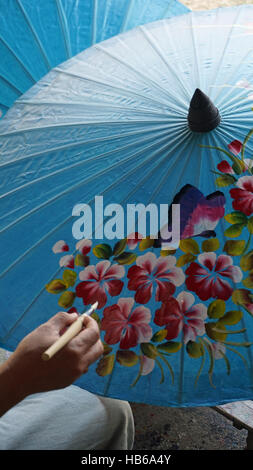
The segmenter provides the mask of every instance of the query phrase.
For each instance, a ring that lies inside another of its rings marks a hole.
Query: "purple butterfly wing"
[[[182,227],[181,234],[181,239],[188,238],[196,236],[209,237],[215,237],[216,235],[214,230],[218,223],[220,219],[224,216],[225,210],[225,198],[223,192],[217,191],[205,197],[201,192],[201,197],[196,201],[196,205],[194,209],[188,216],[186,224]],[[183,204],[181,205],[182,213],[182,219],[184,219],[184,213],[186,209]]]
[[[208,237],[216,235],[214,229],[220,220],[224,215],[225,198],[223,193],[219,191],[213,193],[206,197],[203,194],[199,189],[187,183],[175,196],[172,203],[173,204],[180,204],[180,238],[183,239],[198,236]],[[172,205],[171,205],[169,210],[168,227],[168,231],[171,232],[172,216]],[[161,246],[161,242],[169,242],[171,240],[165,240],[161,238],[160,232],[155,246]]]

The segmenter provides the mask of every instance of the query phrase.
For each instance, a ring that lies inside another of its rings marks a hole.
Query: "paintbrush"
[[[61,335],[59,339],[44,352],[41,357],[45,361],[49,360],[51,358],[61,349],[73,338],[82,330],[83,326],[83,322],[86,316],[92,315],[91,314],[97,307],[99,302],[95,302],[88,311],[82,314],[78,317],[76,321],[73,322],[65,332]]]

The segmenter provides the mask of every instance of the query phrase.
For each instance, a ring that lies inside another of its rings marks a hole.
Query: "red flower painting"
[[[237,184],[238,188],[234,188],[230,190],[230,196],[234,199],[232,204],[234,209],[242,212],[249,217],[253,212],[253,176],[244,176],[238,179]]]
[[[226,300],[232,295],[233,289],[233,283],[239,283],[242,279],[242,274],[241,269],[237,266],[233,266],[233,260],[231,256],[221,254],[217,257],[216,253],[209,252],[198,255],[198,262],[192,262],[185,272],[187,277],[185,282],[188,290],[195,292],[201,300],[205,301],[212,297]]]

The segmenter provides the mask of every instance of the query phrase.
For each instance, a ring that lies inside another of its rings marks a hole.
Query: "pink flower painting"
[[[151,320],[151,314],[149,309],[142,306],[138,306],[133,309],[134,305],[134,299],[130,298],[120,298],[116,304],[105,308],[101,325],[101,330],[105,331],[105,342],[110,345],[118,343],[121,349],[128,349],[137,345],[138,343],[151,341],[152,333],[152,329],[149,324]]]
[[[176,286],[180,286],[184,282],[185,278],[184,274],[181,268],[176,267],[176,257],[172,256],[157,258],[155,254],[150,252],[142,256],[139,256],[136,260],[136,264],[129,269],[127,276],[129,280],[128,285],[128,289],[131,291],[135,291],[135,299],[137,303],[146,304],[150,300],[154,291],[156,301],[164,301],[175,292]]]
[[[197,336],[201,336],[205,334],[205,326],[204,321],[207,317],[207,307],[203,304],[199,303],[194,305],[195,299],[191,293],[183,291],[175,298],[171,297],[167,302],[163,303],[161,307],[156,311],[154,321],[158,326],[164,326],[167,331],[166,339],[169,340],[177,338],[181,331],[183,331],[184,343],[186,343],[190,340],[194,342]]]
[[[116,296],[120,294],[123,287],[123,283],[120,279],[124,277],[125,273],[124,267],[117,264],[112,264],[107,260],[98,262],[97,266],[93,265],[88,266],[79,273],[79,277],[82,282],[77,285],[76,290],[76,295],[82,298],[84,305],[88,305],[98,301],[98,309],[103,308],[107,301],[107,293],[112,296]]]

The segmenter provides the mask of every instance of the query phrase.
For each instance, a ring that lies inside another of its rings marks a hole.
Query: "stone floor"
[[[211,408],[204,407],[192,408],[168,408],[136,404],[131,404],[135,422],[135,450],[239,450],[243,450],[246,446],[247,431],[235,429],[230,421]]]

